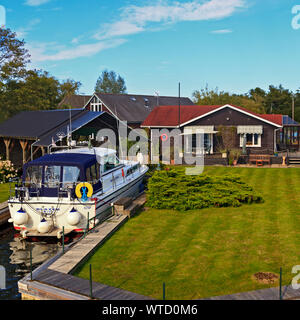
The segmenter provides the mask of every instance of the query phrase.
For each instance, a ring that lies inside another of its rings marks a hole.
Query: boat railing
[[[17,184],[16,183],[18,184],[23,181],[22,180],[20,177],[15,177],[17,178],[10,178],[9,181],[9,199],[13,198],[12,193],[13,191],[15,195],[15,191],[16,185],[13,186],[15,187],[12,187],[12,184]]]
[[[80,181],[75,183],[73,182],[65,183],[69,185],[64,187],[64,183],[60,183],[52,187],[49,186],[49,184],[41,183],[35,184],[37,183],[27,183],[19,179],[11,179],[10,184],[9,191],[10,199],[16,196],[16,192],[21,191],[27,191],[30,197],[40,197],[45,193],[45,189],[56,189],[58,193],[56,193],[58,198],[67,198],[70,193],[71,198],[75,197],[75,190],[77,185],[81,183]],[[92,186],[96,184],[94,180],[92,181],[84,181],[84,183],[88,183],[92,185]],[[100,177],[100,181],[102,186],[102,191],[103,192],[103,181]],[[14,188],[11,184],[15,183]],[[101,190],[96,190],[97,193]]]
[[[80,149],[84,147],[86,147],[89,145],[83,145],[69,146],[63,145],[65,146],[50,146],[49,149],[49,154],[51,154],[57,152],[57,150],[56,151],[52,151],[52,149],[69,150],[76,149]]]

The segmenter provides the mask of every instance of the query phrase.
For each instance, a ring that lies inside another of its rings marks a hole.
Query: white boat
[[[11,217],[9,221],[13,223],[15,229],[19,231],[24,238],[28,236],[56,236],[60,239],[64,230],[65,234],[72,232],[84,232],[108,217],[111,213],[113,203],[124,197],[136,198],[141,192],[143,187],[143,179],[148,169],[147,165],[142,165],[136,161],[121,161],[117,158],[115,150],[100,148],[80,148],[61,151],[43,156],[24,165],[23,170],[22,184],[15,187],[15,195],[9,199],[8,204]]]

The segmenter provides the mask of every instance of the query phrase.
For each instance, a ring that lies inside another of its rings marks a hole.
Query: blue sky
[[[181,82],[181,94],[191,97],[194,90],[204,88],[207,83],[209,87],[243,94],[256,85],[266,89],[269,84],[282,85],[294,91],[300,87],[300,29],[292,28],[292,20],[297,15],[292,13],[292,8],[299,4],[300,0],[188,0],[181,1],[165,0],[136,1],[116,0],[0,0],[0,4],[6,8],[6,26],[17,32],[19,38],[24,38],[32,56],[32,66],[46,70],[59,79],[71,78],[82,82],[81,93],[92,94],[98,76],[105,69],[114,70],[124,78],[129,93],[142,94],[153,94],[157,91],[162,95],[177,95],[179,82]]]

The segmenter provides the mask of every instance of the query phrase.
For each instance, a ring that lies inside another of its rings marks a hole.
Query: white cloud
[[[221,30],[216,30],[210,32],[213,34],[225,34],[232,33],[232,30],[228,29],[219,29]]]
[[[73,44],[78,44],[80,40],[80,37],[76,37],[72,39],[71,42]]]
[[[69,60],[84,57],[88,57],[100,52],[106,49],[112,48],[122,44],[127,40],[121,39],[102,41],[90,44],[81,45],[74,47],[69,48],[60,46],[54,43],[41,43],[28,46],[29,52],[30,50],[32,60],[34,63],[48,61],[56,61]],[[49,53],[51,51],[54,53]]]
[[[24,27],[17,30],[16,31],[17,37],[19,38],[23,38],[27,35],[29,31],[33,30],[35,26],[39,24],[42,21],[39,19],[34,19],[30,21],[27,26]]]
[[[55,61],[68,60],[84,57],[89,57],[107,49],[119,46],[125,42],[124,37],[142,32],[160,30],[164,27],[183,21],[199,21],[219,19],[229,17],[241,9],[246,7],[246,0],[190,0],[186,1],[162,0],[153,0],[156,4],[142,6],[130,5],[121,9],[119,18],[117,18],[115,22],[103,24],[101,27],[92,37],[98,41],[90,44],[79,44],[84,36],[75,37],[70,40],[69,46],[59,46],[56,44],[43,43],[32,45],[29,48],[33,62]],[[27,5],[36,6],[47,2],[51,0],[26,0]],[[232,31],[226,29],[213,31],[213,33],[228,33]]]
[[[197,0],[184,2],[172,1],[160,1],[157,5],[139,6],[133,5],[123,8],[119,20],[114,23],[102,25],[101,29],[93,37],[97,39],[102,39],[139,33],[143,31],[149,30],[149,24],[157,23],[164,24],[172,24],[183,21],[199,21],[219,19],[225,18],[230,16],[240,9],[246,7],[246,0],[207,0],[203,1]]]
[[[26,0],[25,3],[26,5],[31,6],[38,6],[49,2],[52,0]]]
[[[120,21],[113,24],[104,24],[102,30],[98,32],[95,36],[95,38],[99,40],[102,39],[109,38],[117,36],[121,36],[139,33],[145,30],[144,27],[138,25],[129,21]]]

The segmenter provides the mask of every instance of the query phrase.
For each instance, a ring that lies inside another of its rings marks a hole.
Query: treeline
[[[244,94],[232,94],[228,92],[218,90],[218,88],[214,89],[210,89],[207,87],[203,89],[194,91],[193,96],[194,103],[202,105],[219,105],[230,104],[240,106],[248,109],[256,113],[281,114],[292,116],[292,111],[293,99],[294,101],[294,115],[296,121],[300,121],[300,91],[298,90],[294,93],[288,89],[286,89],[281,85],[278,86],[270,85],[267,91],[264,90],[258,87]]]
[[[47,110],[56,109],[59,102],[67,95],[77,93],[82,83],[69,79],[64,81],[60,81],[54,77],[50,75],[47,71],[32,69],[28,67],[30,63],[30,55],[28,51],[25,47],[25,42],[17,39],[16,34],[9,29],[0,28],[0,122],[22,111],[29,110]]]
[[[30,69],[30,55],[28,51],[25,47],[25,41],[17,39],[16,34],[9,29],[0,28],[0,122],[22,111],[29,110],[47,110],[56,109],[59,103],[66,95],[77,94],[82,83],[69,79],[64,81],[60,81],[46,71],[42,70]],[[295,93],[283,87],[282,85],[277,86],[270,85],[267,91],[257,87],[244,94],[234,94],[216,89],[210,89],[207,87],[203,89],[194,91],[193,96],[194,103],[202,105],[218,105],[231,104],[241,106],[258,113],[278,113],[288,115],[292,117],[292,104],[294,100],[294,110],[295,120],[300,121],[300,90]],[[126,93],[126,89],[125,80],[114,72],[105,70],[99,78],[94,91],[100,92],[113,93]]]

